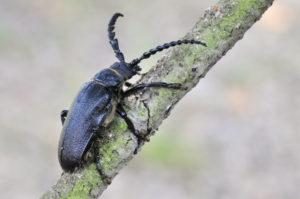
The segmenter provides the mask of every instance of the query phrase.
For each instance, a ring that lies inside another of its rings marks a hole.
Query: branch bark
[[[174,48],[166,53],[166,55],[147,74],[142,77],[141,82],[151,82],[158,81],[183,83],[189,90],[174,91],[165,89],[148,89],[137,95],[131,97],[125,102],[129,117],[133,120],[136,127],[140,133],[146,134],[150,128],[153,133],[169,114],[177,102],[203,78],[213,65],[233,47],[236,42],[242,38],[244,34],[262,15],[273,2],[273,0],[221,0],[206,10],[204,14],[189,33],[184,37],[187,39],[198,39],[206,42],[209,47],[193,46],[187,45]],[[109,184],[109,179],[111,179],[134,157],[133,153],[137,145],[136,137],[128,130],[125,122],[121,119],[117,117],[107,131],[104,138],[96,141],[93,148],[97,151],[88,153],[96,155],[97,162],[92,161],[74,173],[63,173],[57,184],[53,186],[51,190],[45,193],[41,198],[98,198]],[[101,176],[97,169],[98,167],[101,171]]]

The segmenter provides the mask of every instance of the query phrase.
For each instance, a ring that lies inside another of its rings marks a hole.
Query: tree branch
[[[186,45],[174,48],[167,52],[166,56],[161,59],[155,67],[142,77],[141,82],[156,82],[161,81],[173,83],[183,83],[189,90],[148,89],[137,95],[132,96],[125,102],[129,117],[134,121],[135,126],[141,134],[145,134],[149,131],[153,133],[170,113],[176,103],[203,78],[212,66],[233,47],[236,42],[242,38],[244,34],[262,15],[267,9],[272,4],[273,0],[221,0],[216,5],[212,6],[206,10],[203,17],[199,20],[191,31],[184,37],[187,39],[198,39],[206,42],[208,47]],[[137,145],[136,137],[128,130],[125,122],[117,116],[103,139],[97,140],[92,148],[96,150],[96,153],[89,152],[89,154],[96,154],[96,163],[93,161],[72,174],[68,173],[63,173],[57,184],[53,186],[51,190],[44,194],[41,198],[97,198],[106,188],[109,184],[109,179],[112,179],[119,171],[123,167],[133,158],[133,153]],[[97,167],[102,171],[100,176]]]

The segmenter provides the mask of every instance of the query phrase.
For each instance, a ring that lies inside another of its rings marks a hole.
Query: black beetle
[[[63,127],[59,143],[58,156],[61,167],[66,171],[73,171],[74,169],[82,164],[84,155],[91,145],[95,136],[100,132],[111,122],[114,117],[115,113],[117,113],[123,118],[124,118],[128,126],[137,137],[138,141],[143,138],[139,136],[136,132],[133,124],[122,107],[121,103],[124,98],[144,88],[153,87],[175,89],[182,89],[181,84],[174,83],[170,84],[162,82],[155,82],[147,84],[138,84],[124,91],[123,86],[124,84],[129,85],[126,81],[138,73],[142,69],[137,65],[144,59],[146,59],[158,52],[177,45],[186,44],[200,44],[206,47],[206,44],[200,41],[192,40],[179,40],[164,44],[144,53],[140,58],[135,59],[129,63],[126,63],[122,52],[120,51],[118,41],[115,37],[114,28],[117,18],[123,16],[121,13],[115,13],[112,17],[108,25],[108,31],[109,41],[116,56],[119,61],[114,63],[112,66],[97,73],[92,80],[88,82],[83,86],[74,100],[69,111],[65,110],[61,111],[61,120],[63,124]]]

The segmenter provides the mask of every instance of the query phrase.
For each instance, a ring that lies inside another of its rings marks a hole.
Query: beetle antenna
[[[108,26],[108,33],[109,41],[116,56],[120,61],[121,62],[125,62],[124,56],[122,52],[120,51],[119,46],[118,40],[115,38],[115,34],[114,30],[115,28],[115,24],[117,20],[119,17],[123,17],[124,15],[120,13],[115,13],[110,20]]]
[[[204,46],[207,47],[206,43],[199,41],[191,39],[192,40],[182,40],[174,41],[167,43],[166,43],[162,45],[152,49],[146,52],[139,58],[133,60],[128,64],[132,67],[135,66],[141,62],[142,60],[147,59],[152,55],[156,54],[156,53],[169,48],[172,47],[179,45],[186,44],[199,44]]]

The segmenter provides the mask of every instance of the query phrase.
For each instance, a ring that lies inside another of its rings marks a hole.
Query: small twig
[[[206,10],[203,17],[197,22],[192,31],[187,34],[184,38],[191,39],[200,39],[206,42],[208,47],[206,48],[198,46],[181,46],[168,51],[167,55],[160,60],[157,65],[153,68],[142,78],[141,82],[148,82],[161,81],[173,83],[182,83],[189,89],[185,91],[178,91],[162,89],[149,89],[136,98],[134,97],[130,98],[125,102],[126,106],[129,111],[128,115],[134,122],[135,126],[141,133],[146,134],[149,128],[156,130],[162,122],[170,113],[175,104],[191,89],[203,78],[213,65],[233,47],[236,42],[242,38],[244,34],[262,15],[267,9],[272,4],[273,0],[221,0],[220,2]],[[96,165],[101,169],[101,173],[111,180],[127,162],[132,159],[134,150],[137,145],[136,139],[132,133],[128,130],[126,124],[121,119],[116,118],[103,139],[98,140],[99,144],[97,147],[99,158],[98,162],[88,164],[83,168],[71,174],[65,172],[51,190],[44,194],[42,198],[97,198],[107,188],[108,182],[97,172]],[[147,106],[145,107],[142,101],[147,96]],[[150,110],[151,118],[147,117]]]

